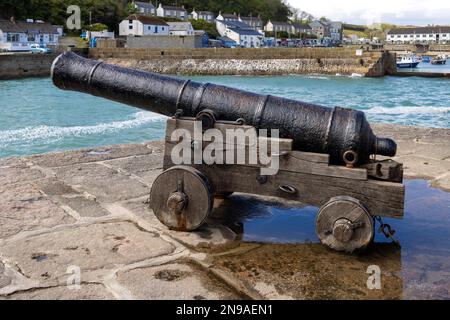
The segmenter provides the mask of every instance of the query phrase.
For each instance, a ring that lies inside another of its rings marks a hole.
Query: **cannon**
[[[316,232],[322,243],[336,250],[349,252],[365,248],[372,242],[374,235],[374,217],[403,218],[404,203],[403,166],[389,158],[395,156],[397,147],[393,140],[375,136],[363,112],[339,107],[331,108],[269,95],[262,95],[218,85],[203,83],[110,65],[100,61],[83,58],[71,52],[66,52],[57,57],[52,65],[51,76],[54,84],[61,89],[83,92],[168,116],[166,131],[163,173],[157,177],[150,191],[150,207],[161,222],[171,229],[181,231],[192,231],[200,228],[212,211],[214,199],[237,192],[288,199],[320,207],[316,223]],[[269,146],[277,146],[276,151],[271,150],[270,158],[276,158],[279,165],[276,174],[262,174],[267,163],[251,163],[247,160],[236,164],[199,162],[194,159],[196,152],[220,145],[222,152],[232,150],[236,153],[246,151],[255,146],[245,140],[237,144],[228,140],[219,142],[204,133],[211,129],[224,134],[239,129],[248,132],[257,132],[257,154],[265,153],[258,145],[264,140]],[[173,160],[174,150],[180,142],[180,137],[173,139],[175,131],[181,129],[190,134],[183,137],[194,152],[181,163]],[[260,135],[261,130],[270,134],[264,137]],[[195,132],[198,127],[201,133]]]

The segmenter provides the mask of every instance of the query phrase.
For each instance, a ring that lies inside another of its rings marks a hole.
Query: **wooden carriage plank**
[[[402,218],[404,209],[404,188],[403,184],[372,180],[363,181],[298,173],[283,171],[274,176],[269,176],[266,184],[259,184],[256,179],[260,173],[260,169],[252,167],[240,166],[212,165],[214,166],[199,165],[195,167],[207,175],[217,193],[228,192],[238,192],[278,197],[302,202],[311,205],[320,207],[333,197],[340,196],[350,196],[359,200],[367,206],[371,215],[396,218]],[[287,194],[278,188],[283,185],[293,187],[297,190],[295,194]]]

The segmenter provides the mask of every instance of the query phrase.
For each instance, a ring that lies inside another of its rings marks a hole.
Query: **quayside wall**
[[[379,77],[388,74],[387,70],[395,68],[395,61],[388,52],[363,52],[350,48],[241,48],[229,49],[223,48],[181,49],[148,49],[126,48],[94,48],[89,50],[89,57],[96,59],[101,59],[106,62],[137,69],[168,74],[203,75],[269,75],[292,74],[340,74],[345,75],[358,74],[371,77]]]

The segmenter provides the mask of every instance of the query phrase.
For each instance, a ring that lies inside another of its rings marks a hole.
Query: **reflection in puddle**
[[[282,204],[275,202],[266,202],[247,195],[235,195],[225,201],[214,211],[214,215],[224,223],[242,234],[243,247],[248,246],[248,252],[218,258],[216,265],[232,272],[255,285],[259,281],[274,283],[278,292],[299,299],[333,298],[392,299],[450,299],[450,193],[428,187],[428,182],[421,180],[408,180],[406,186],[405,219],[383,219],[397,230],[396,237],[401,244],[401,249],[388,241],[380,234],[376,235],[375,244],[367,251],[358,255],[347,255],[334,252],[320,245],[315,232],[315,217],[318,209],[310,206],[299,208],[297,204]],[[382,290],[368,290],[366,283],[368,276],[367,267],[371,265],[378,265],[382,271]]]

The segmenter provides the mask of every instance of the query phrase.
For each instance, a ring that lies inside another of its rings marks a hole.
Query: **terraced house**
[[[30,45],[35,44],[46,45],[58,45],[60,36],[62,35],[62,27],[58,27],[44,22],[34,22],[33,20],[29,20],[26,22],[17,22],[13,20],[0,20],[0,51],[26,51],[30,50]]]
[[[175,18],[182,20],[187,20],[188,18],[188,14],[184,6],[180,7],[173,6],[163,5],[160,3],[156,11],[158,17]]]
[[[197,20],[201,19],[211,23],[214,21],[214,16],[213,12],[209,11],[197,11],[194,9],[191,13],[192,19]]]
[[[386,42],[390,43],[400,44],[421,43],[450,43],[450,26],[432,26],[428,27],[401,28],[391,29],[387,34]]]
[[[119,36],[156,36],[169,35],[169,26],[163,19],[156,17],[149,16],[139,15],[134,14],[129,16],[125,19],[119,24]]]
[[[138,13],[142,15],[146,15],[155,16],[156,14],[156,9],[154,5],[150,2],[136,1],[131,2],[133,3]]]

